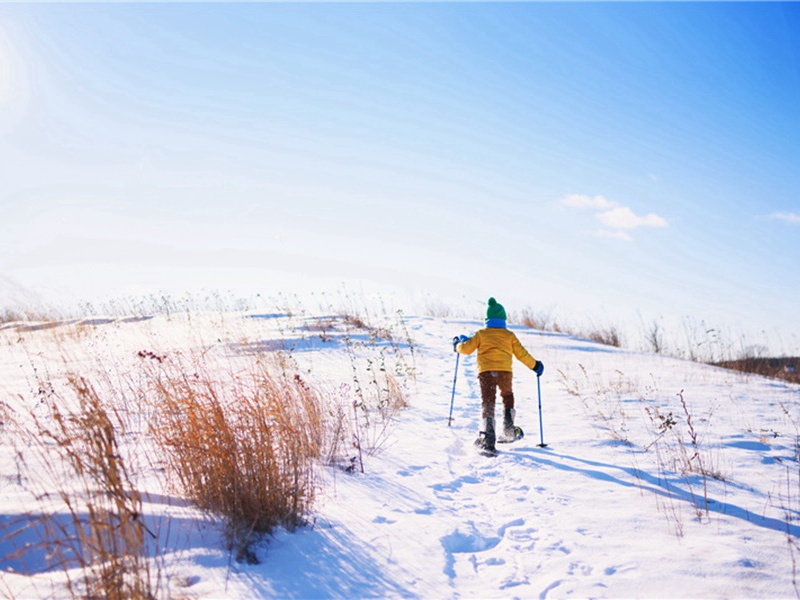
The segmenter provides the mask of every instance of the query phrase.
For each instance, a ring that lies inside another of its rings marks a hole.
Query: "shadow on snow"
[[[556,453],[524,448],[520,448],[514,453],[523,461],[528,461],[533,465],[545,465],[567,472],[578,473],[599,481],[631,488],[639,488],[668,498],[680,500],[699,507],[705,502],[702,495],[679,487],[675,481],[670,481],[663,477],[657,477],[639,469],[627,468]],[[763,516],[731,503],[719,501],[709,496],[708,501],[709,512],[731,516],[748,522],[756,526],[791,535],[796,537],[800,536],[800,526],[791,524],[784,520]],[[626,481],[600,469],[612,469],[620,471],[638,481]],[[551,460],[546,457],[572,461],[586,465],[585,467],[568,465],[557,460]]]
[[[247,342],[232,343],[228,347],[237,355],[253,355],[278,351],[291,352],[311,352],[328,349],[333,350],[338,350],[348,347],[359,347],[359,346],[409,348],[408,344],[374,337],[367,334],[354,334],[329,334],[322,336],[307,336],[270,339]]]
[[[77,511],[74,515],[66,511],[60,512],[48,512],[0,514],[0,571],[31,575],[53,572],[80,567],[81,563],[91,559],[81,546],[81,538],[91,539],[90,523],[91,519],[88,511]],[[198,527],[198,518],[151,514],[141,516],[146,557],[153,558],[162,554],[184,549],[188,539]],[[192,506],[188,501],[170,496],[156,494],[143,496],[144,503],[143,508],[157,504],[179,508]],[[114,535],[104,531],[103,536],[109,549],[115,547],[122,549],[125,545]]]
[[[262,565],[253,570],[268,583],[273,596],[283,598],[326,598],[407,596],[409,591],[391,579],[366,546],[342,523],[329,523],[321,527],[301,529],[292,533],[280,532],[266,547],[266,555]]]

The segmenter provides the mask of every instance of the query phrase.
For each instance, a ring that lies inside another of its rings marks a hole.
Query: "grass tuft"
[[[48,384],[39,389],[49,388],[42,401],[48,409],[42,417],[33,408],[25,418],[15,413],[7,417],[18,440],[34,452],[27,452],[21,460],[21,469],[46,490],[39,498],[47,498],[54,488],[61,505],[40,515],[24,515],[19,521],[29,523],[10,535],[24,534],[29,526],[39,532],[39,544],[46,552],[50,566],[63,571],[69,592],[74,596],[115,600],[154,598],[156,590],[149,559],[150,540],[155,538],[144,522],[141,494],[135,489],[118,443],[122,425],[116,414],[107,407],[88,380],[75,375],[68,375],[64,392],[57,392]],[[19,550],[22,555],[36,549],[28,543]],[[82,578],[74,578],[75,568],[82,574]]]
[[[514,320],[518,320],[522,325],[537,330],[563,334],[592,341],[610,346],[622,347],[622,334],[616,326],[598,326],[592,325],[584,327],[569,326],[556,320],[550,313],[542,312],[536,312],[529,308],[522,310],[519,316],[514,315]]]
[[[292,529],[302,524],[314,498],[314,462],[320,455],[326,439],[321,395],[300,376],[262,358],[254,361],[242,372],[216,372],[201,360],[190,366],[170,357],[163,362],[147,362],[155,394],[153,401],[158,416],[151,432],[165,454],[169,472],[184,494],[202,508],[222,515],[226,521],[226,533],[239,558],[251,559],[250,544],[261,534],[270,533],[277,525]]]

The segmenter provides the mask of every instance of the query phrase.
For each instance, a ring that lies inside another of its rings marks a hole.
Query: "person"
[[[506,310],[492,296],[488,301],[485,320],[485,328],[479,330],[471,337],[461,335],[453,339],[454,351],[467,356],[477,350],[477,363],[482,402],[482,428],[476,444],[481,446],[485,451],[494,452],[497,438],[495,431],[495,406],[497,389],[499,388],[504,407],[503,418],[503,439],[508,442],[515,438],[515,410],[512,380],[512,357],[515,357],[539,376],[543,374],[544,364],[532,356],[522,345],[515,334],[506,328]]]

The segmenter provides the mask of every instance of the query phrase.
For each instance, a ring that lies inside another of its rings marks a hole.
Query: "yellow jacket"
[[[490,371],[512,371],[512,355],[532,370],[538,361],[523,347],[514,333],[508,329],[500,328],[485,328],[476,332],[474,336],[463,342],[457,343],[456,350],[462,354],[470,354],[478,349],[477,364],[479,373]]]

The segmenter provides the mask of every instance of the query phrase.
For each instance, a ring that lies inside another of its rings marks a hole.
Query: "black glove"
[[[541,361],[537,361],[536,365],[534,366],[533,370],[536,374],[538,378],[541,376],[544,370],[544,367],[542,362]]]

